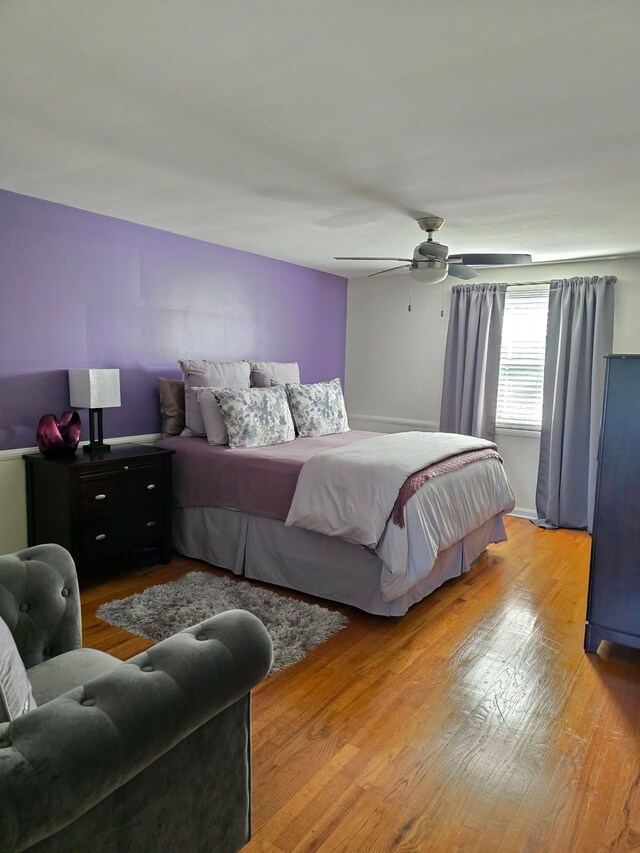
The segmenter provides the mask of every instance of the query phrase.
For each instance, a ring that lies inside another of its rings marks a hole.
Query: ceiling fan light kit
[[[415,266],[412,266],[410,273],[412,280],[424,284],[436,284],[444,281],[448,274],[448,264],[442,260],[432,259],[434,260],[420,260],[415,262]]]
[[[527,254],[488,253],[484,254],[461,254],[449,257],[449,250],[447,246],[433,240],[433,233],[441,228],[445,220],[438,215],[428,214],[417,220],[418,226],[429,234],[427,239],[414,248],[413,258],[381,257],[336,257],[335,260],[383,260],[402,261],[400,265],[370,274],[370,277],[401,269],[409,269],[412,280],[425,284],[435,284],[444,281],[448,275],[462,280],[468,280],[476,277],[480,274],[472,267],[477,266],[511,265],[532,263],[531,255]]]

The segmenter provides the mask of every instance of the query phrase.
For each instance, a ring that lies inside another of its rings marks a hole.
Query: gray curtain
[[[565,527],[591,530],[594,506],[597,453],[603,397],[605,368],[604,356],[611,353],[613,340],[614,290],[615,277],[579,277],[551,282],[545,362],[541,443],[536,500],[539,526],[550,528]]]
[[[507,284],[457,285],[452,288],[450,313],[446,347],[440,423],[440,431],[461,433],[494,440],[502,327]]]

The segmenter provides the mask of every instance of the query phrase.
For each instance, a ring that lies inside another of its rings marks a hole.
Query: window
[[[526,430],[540,430],[542,417],[543,385],[549,292],[549,284],[536,285],[526,285],[508,288],[506,294],[500,360],[496,427]]]

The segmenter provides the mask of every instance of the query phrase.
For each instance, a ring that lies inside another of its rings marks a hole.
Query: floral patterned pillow
[[[331,381],[307,385],[287,383],[286,388],[290,406],[298,433],[302,437],[320,436],[349,431],[340,379],[335,379]]]
[[[256,447],[284,443],[295,439],[294,427],[284,387],[236,389],[226,389],[213,391],[227,429],[230,447]]]

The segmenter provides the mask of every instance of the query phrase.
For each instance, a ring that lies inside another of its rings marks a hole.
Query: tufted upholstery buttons
[[[87,699],[82,702],[83,705],[88,707],[96,704],[96,700],[94,699]]]
[[[46,646],[43,650],[43,654],[48,656],[52,654],[52,647],[50,646]]]
[[[55,655],[81,646],[80,604],[74,563],[70,554],[60,546],[54,544],[36,545],[12,555],[6,554],[0,557],[3,573],[3,580],[0,586],[0,609],[7,614],[11,613],[17,629],[15,639],[20,656],[27,670],[45,660],[49,660]],[[46,645],[52,646],[51,655],[42,655]],[[67,590],[67,596],[62,595],[62,589]]]
[[[67,588],[63,588],[61,592],[62,597],[66,598],[69,594],[69,590]]]
[[[205,635],[203,634],[196,636],[196,639],[202,641],[202,640],[206,640],[209,638]]]
[[[154,671],[154,667],[151,665],[146,665],[142,667],[142,671],[145,672],[152,672]]]

